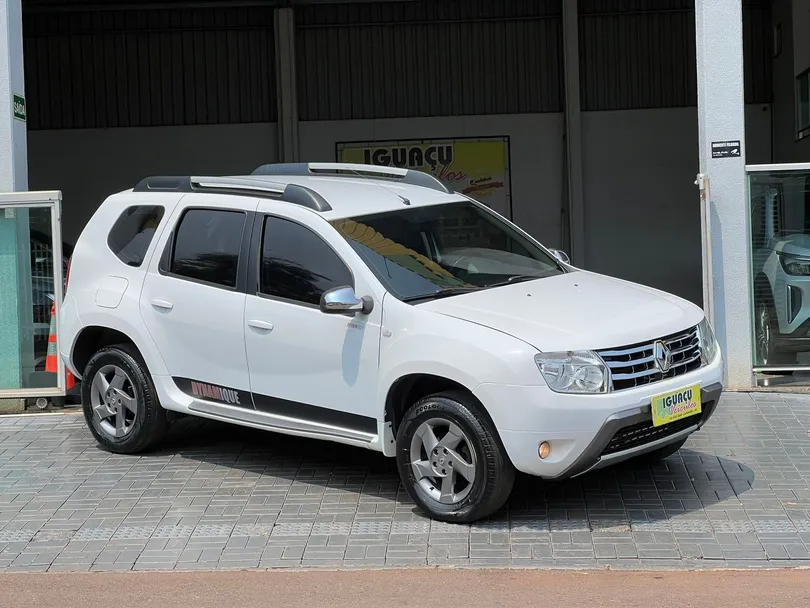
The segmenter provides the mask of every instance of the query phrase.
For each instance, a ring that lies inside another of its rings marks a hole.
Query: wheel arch
[[[79,374],[83,374],[88,363],[95,353],[103,348],[118,344],[129,344],[143,357],[143,350],[129,334],[115,328],[98,325],[91,325],[82,328],[77,336],[73,346],[71,358],[73,366]]]
[[[394,439],[405,412],[414,404],[425,397],[439,393],[456,393],[475,402],[489,423],[495,427],[490,415],[486,408],[474,394],[473,387],[464,382],[452,377],[432,372],[410,372],[399,377],[390,385],[386,394],[384,410],[384,423],[390,426],[391,436],[387,443]]]
[[[767,274],[763,271],[760,271],[755,275],[753,284],[754,292],[755,297],[756,297],[763,293],[768,297],[771,303],[773,302],[773,286]]]

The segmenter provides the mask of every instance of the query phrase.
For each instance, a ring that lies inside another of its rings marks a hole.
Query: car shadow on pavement
[[[755,479],[753,470],[741,462],[692,448],[688,445],[665,460],[650,464],[642,459],[628,461],[563,481],[547,481],[519,473],[508,504],[489,519],[504,522],[514,520],[547,521],[550,530],[576,530],[586,525],[591,530],[641,529],[674,519],[709,522],[707,510],[740,507],[738,497],[752,489]],[[184,459],[199,462],[203,469],[211,470],[213,465],[231,469],[225,476],[230,480],[252,475],[258,485],[278,487],[281,494],[288,487],[287,497],[277,508],[282,510],[291,494],[290,506],[294,507],[303,492],[310,496],[336,494],[355,495],[348,503],[376,504],[371,513],[411,513],[416,517],[427,517],[413,505],[400,482],[395,461],[376,452],[326,441],[302,438],[188,417],[175,424],[159,451],[149,455]]]

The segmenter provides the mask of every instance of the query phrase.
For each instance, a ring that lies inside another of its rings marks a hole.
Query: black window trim
[[[261,292],[261,266],[263,251],[263,232],[264,224],[267,218],[279,219],[296,224],[307,230],[322,241],[336,256],[348,271],[351,278],[351,288],[356,290],[356,277],[351,266],[339,252],[318,232],[300,221],[277,213],[265,212],[256,212],[254,217],[246,282],[246,292],[248,296],[255,296],[261,299],[286,303],[320,311],[320,305],[267,294]],[[335,230],[333,226],[327,222],[331,230]]]
[[[795,76],[794,83],[794,111],[796,131],[796,136],[795,141],[800,141],[810,136],[810,123],[804,126],[801,125],[800,87],[802,78],[807,78],[808,82],[808,86],[810,89],[810,68],[807,68],[799,74]]]
[[[154,234],[147,247],[142,260],[138,265],[127,264],[118,254],[114,252],[110,244],[110,239],[112,235],[112,231],[121,219],[129,210],[146,207],[147,208],[157,208],[162,211],[157,228],[161,228],[164,226],[164,221],[166,218],[166,209],[165,205],[159,204],[134,204],[128,206],[120,213],[108,232],[106,243],[108,249],[122,265],[132,268],[139,268],[152,257],[149,254],[150,250],[159,242],[162,231],[160,232],[156,229]]]
[[[161,275],[172,278],[236,293],[246,293],[247,279],[247,265],[245,261],[249,255],[252,236],[249,232],[253,229],[255,212],[238,208],[199,206],[189,206],[182,209],[169,234],[159,261],[158,270]],[[237,266],[236,285],[232,287],[186,276],[175,273],[170,270],[173,259],[176,235],[178,228],[189,211],[217,211],[243,214],[245,217]]]

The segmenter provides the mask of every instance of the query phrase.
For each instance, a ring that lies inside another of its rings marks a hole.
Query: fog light
[[[549,442],[542,442],[539,446],[538,450],[538,454],[541,459],[545,459],[549,456],[551,448]]]

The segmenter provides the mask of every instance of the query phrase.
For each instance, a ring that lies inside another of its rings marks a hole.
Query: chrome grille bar
[[[631,348],[600,351],[599,352],[602,357],[619,357],[626,356],[647,350],[652,350],[653,346],[652,344],[644,344],[646,345]]]
[[[613,374],[612,377],[614,381],[634,379],[655,374],[660,373],[660,370],[656,369],[649,369],[641,372],[633,373],[625,373]]]
[[[639,359],[633,360],[632,362],[628,361],[606,361],[606,363],[610,369],[627,367],[628,364],[637,365],[654,362],[654,358],[651,354],[650,356]],[[600,355],[604,356],[601,352]]]

